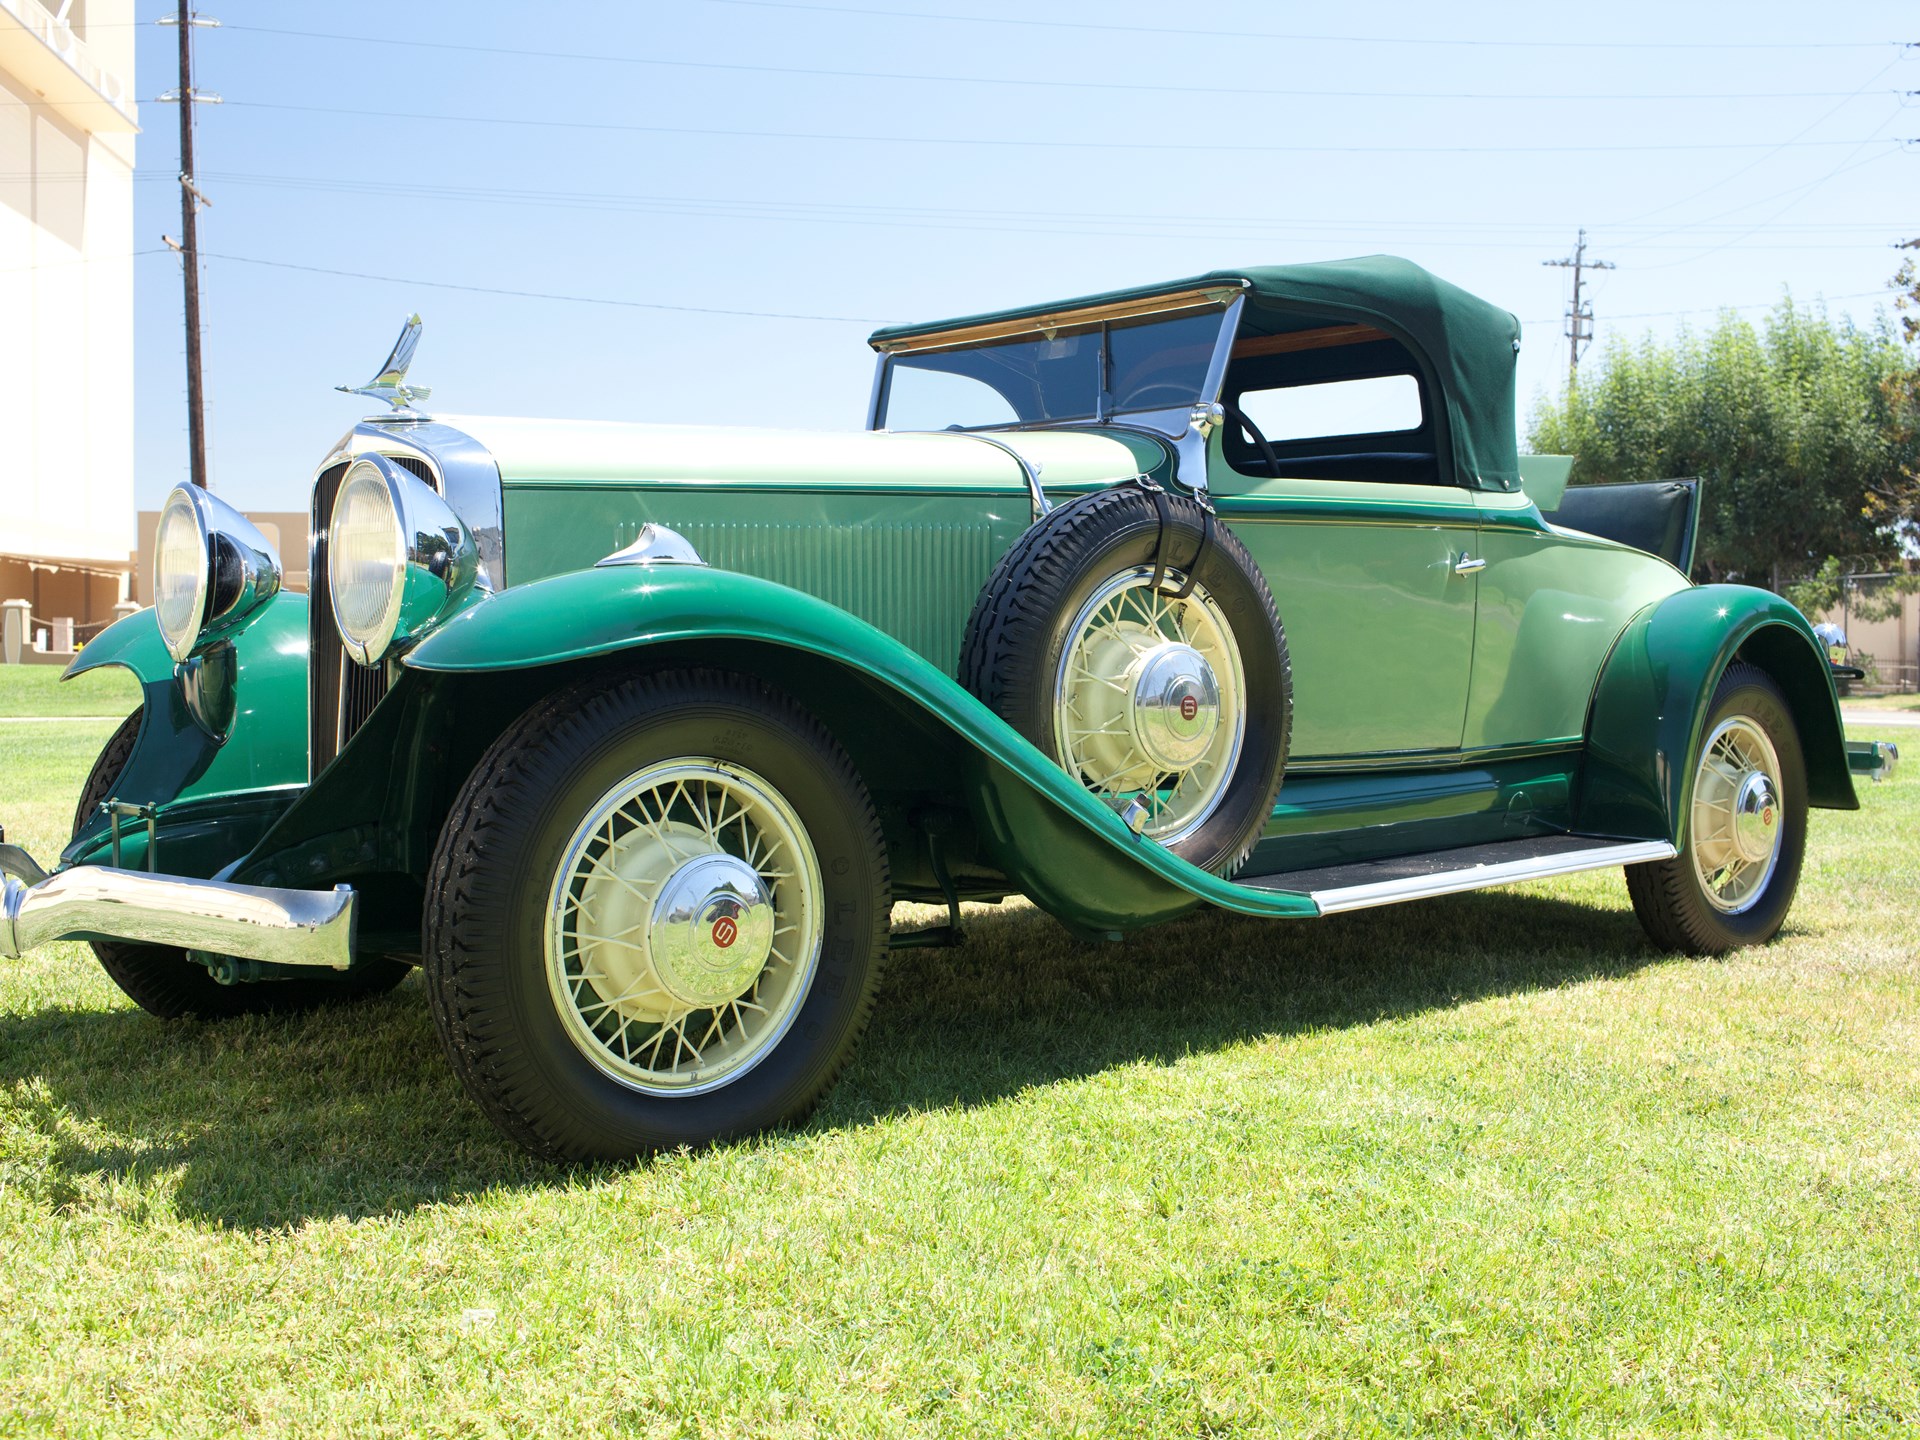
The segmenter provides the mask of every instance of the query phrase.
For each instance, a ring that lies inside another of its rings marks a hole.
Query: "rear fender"
[[[513,587],[455,617],[408,654],[402,678],[337,759],[232,878],[253,883],[311,884],[350,878],[333,867],[345,863],[420,877],[451,798],[485,745],[539,697],[597,667],[635,664],[719,666],[759,675],[795,695],[845,744],[877,798],[897,853],[910,848],[912,811],[947,806],[967,812],[977,848],[974,893],[1020,891],[1060,918],[1085,931],[1122,931],[1172,917],[1205,901],[1255,915],[1312,915],[1317,909],[1307,897],[1243,889],[1198,869],[1142,837],[954,681],[897,641],[836,606],[771,582],[703,565],[599,567]]]
[[[211,736],[193,717],[150,608],[119,619],[83,648],[62,676],[66,680],[111,665],[130,670],[141,684],[143,712],[139,735],[112,798],[154,807],[168,871],[204,878],[249,848],[305,781],[307,765],[307,597],[282,592],[230,639],[236,653],[234,718],[224,741]],[[62,855],[63,864],[99,862],[107,857],[109,825],[105,816],[95,816],[83,825]],[[135,836],[123,848],[123,863],[136,867],[146,865],[144,836]]]
[[[1801,612],[1776,594],[1748,587],[1716,585],[1680,590],[1638,613],[1623,631],[1605,665],[1594,692],[1587,731],[1588,745],[1575,807],[1575,826],[1580,833],[1680,843],[1692,789],[1693,763],[1716,687],[1729,664],[1743,660],[1768,672],[1782,688],[1796,724],[1805,759],[1810,803],[1819,808],[1857,809],[1844,743],[1837,698],[1823,652]]]

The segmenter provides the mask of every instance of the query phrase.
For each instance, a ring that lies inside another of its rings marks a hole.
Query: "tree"
[[[1830,560],[1834,571],[1893,568],[1920,529],[1920,375],[1915,375],[1920,313],[1902,316],[1904,332],[1884,313],[1868,327],[1830,319],[1821,308],[1803,309],[1785,298],[1758,326],[1727,311],[1703,334],[1684,328],[1671,341],[1611,342],[1563,398],[1538,403],[1529,430],[1534,451],[1574,455],[1573,484],[1696,476],[1704,480],[1696,576],[1774,587],[1817,577]]]

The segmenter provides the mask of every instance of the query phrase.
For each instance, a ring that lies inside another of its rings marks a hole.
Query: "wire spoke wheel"
[[[1735,715],[1720,722],[1703,746],[1696,772],[1690,819],[1689,853],[1706,900],[1722,913],[1739,914],[1753,905],[1770,880],[1780,851],[1782,774],[1779,757],[1765,730],[1750,717]]]
[[[547,986],[572,1043],[605,1075],[634,1090],[657,1095],[695,1095],[726,1085],[750,1069],[779,1044],[810,986],[819,962],[823,930],[822,881],[814,847],[792,806],[768,781],[745,768],[706,758],[681,757],[649,766],[610,788],[575,827],[551,882],[546,943]]]
[[[1145,808],[1144,834],[1171,845],[1194,833],[1214,812],[1229,787],[1246,737],[1246,682],[1239,649],[1222,607],[1204,585],[1196,584],[1184,598],[1174,597],[1187,578],[1171,569],[1156,590],[1153,567],[1141,565],[1118,572],[1094,590],[1070,623],[1055,682],[1054,726],[1056,747],[1067,769],[1103,799],[1123,808],[1136,800]]]

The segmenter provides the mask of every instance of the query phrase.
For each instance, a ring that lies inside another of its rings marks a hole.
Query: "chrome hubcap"
[[[686,1007],[714,1006],[733,1000],[748,990],[771,953],[774,923],[771,894],[757,872],[736,857],[724,853],[703,855],[682,865],[668,877],[653,903],[644,960],[652,965],[656,986]]]
[[[1219,724],[1219,687],[1212,668],[1198,650],[1181,642],[1165,642],[1152,647],[1129,667],[1134,678],[1128,694],[1128,729],[1137,748],[1162,770],[1177,771],[1189,768],[1204,756]]]
[[[576,829],[557,868],[550,893],[547,953],[548,988],[572,1042],[601,1071],[631,1088],[653,1093],[698,1094],[738,1078],[777,1044],[794,1017],[817,969],[823,924],[822,890],[817,858],[795,811],[767,781],[749,771],[712,760],[686,758],[649,767],[608,790]]]
[[[1088,600],[1071,623],[1055,683],[1055,740],[1065,767],[1117,808],[1135,804],[1145,809],[1144,833],[1167,844],[1185,838],[1206,822],[1225,792],[1245,736],[1244,679],[1238,648],[1222,611],[1204,587],[1196,585],[1185,599],[1172,598],[1185,577],[1169,571],[1159,592],[1153,588],[1153,567],[1141,566],[1110,577]]]
[[[1782,836],[1779,759],[1769,738],[1756,721],[1737,715],[1722,722],[1709,737],[1696,772],[1691,816],[1690,849],[1695,869],[1709,902],[1725,913],[1740,913],[1757,902],[1777,863]]]

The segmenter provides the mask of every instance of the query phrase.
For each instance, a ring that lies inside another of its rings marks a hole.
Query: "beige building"
[[[1839,625],[1847,636],[1851,660],[1869,669],[1871,684],[1905,692],[1920,689],[1920,595],[1903,595],[1898,613],[1886,619],[1867,621],[1844,606],[1817,618]],[[1874,593],[1888,583],[1884,576],[1848,577],[1860,592]]]
[[[257,527],[279,555],[282,566],[282,586],[285,590],[304,592],[308,589],[308,540],[309,518],[305,512],[256,512],[246,512],[246,518]],[[151,605],[153,553],[160,512],[156,510],[143,510],[138,513],[138,548],[134,557],[129,595],[141,607]]]
[[[34,630],[51,630],[56,619],[70,619],[84,638],[124,597],[136,539],[133,485],[133,163],[137,126],[133,90],[134,0],[0,0],[0,342],[0,597],[27,601]]]

